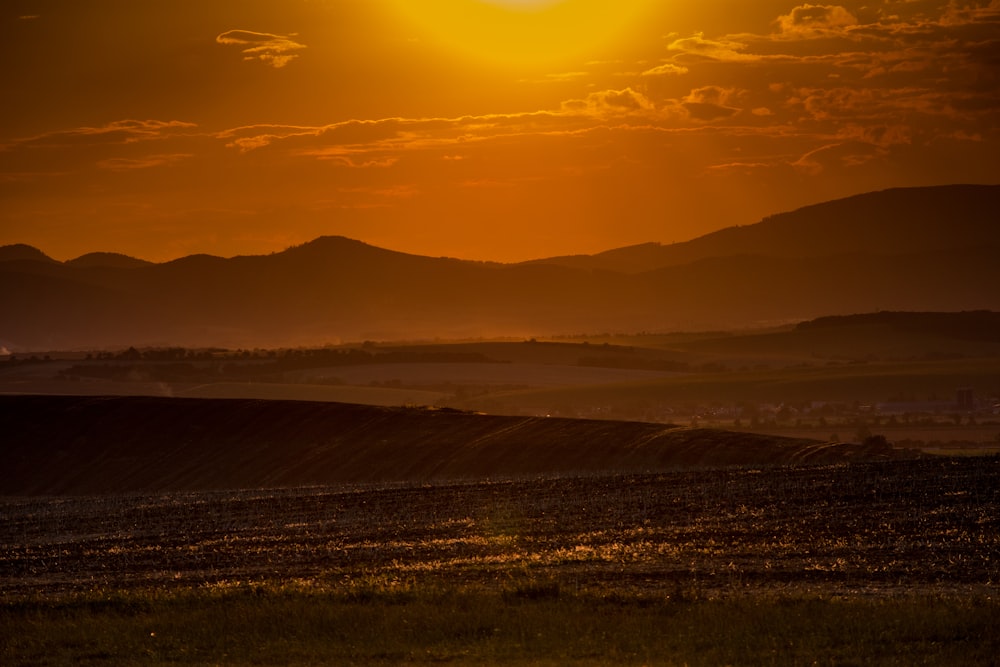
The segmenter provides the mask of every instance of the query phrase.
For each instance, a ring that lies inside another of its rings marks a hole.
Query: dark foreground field
[[[680,428],[664,424],[488,415],[442,409],[383,407],[313,402],[145,397],[0,396],[0,495],[104,494],[143,491],[207,490],[351,483],[420,482],[561,474],[656,471],[699,466],[842,462],[852,460],[908,458],[919,455],[907,450],[708,429]]]
[[[1000,626],[1000,458],[870,461],[831,465],[746,467],[647,474],[599,475],[418,485],[331,486],[261,490],[6,498],[0,506],[0,633],[3,664],[337,664],[423,662],[541,664],[993,664],[1000,648],[995,629]]]

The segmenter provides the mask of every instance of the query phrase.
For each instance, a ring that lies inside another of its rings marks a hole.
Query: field
[[[936,317],[911,331],[889,313],[849,321],[757,332],[573,336],[557,339],[347,345],[311,350],[187,350],[176,348],[11,357],[0,368],[0,665],[569,664],[600,665],[992,665],[1000,654],[1000,343],[995,331],[955,331],[950,317]]]
[[[868,323],[862,315],[854,325],[801,326],[748,332],[585,336],[545,340],[388,343],[367,343],[302,350],[189,350],[175,348],[86,353],[54,352],[0,362],[0,394],[139,395],[325,401],[391,406],[426,405],[509,415],[575,417],[689,424],[695,422],[740,430],[756,419],[785,428],[824,424],[818,438],[851,437],[859,421],[896,419],[913,428],[917,421],[951,422],[971,429],[942,443],[972,441],[981,445],[1000,438],[1000,343],[994,330],[963,330],[946,313],[919,329]],[[930,450],[940,449],[932,434],[894,438],[923,441]],[[963,388],[972,392],[971,404],[958,406],[957,391]],[[997,427],[983,439],[970,428],[984,426]]]
[[[990,664],[1000,648],[995,629],[1000,621],[1000,458],[977,458],[867,462],[816,466],[758,466],[642,474],[545,477],[456,483],[328,486],[229,491],[6,498],[0,528],[0,632],[4,664],[384,664],[429,662],[535,664]]]

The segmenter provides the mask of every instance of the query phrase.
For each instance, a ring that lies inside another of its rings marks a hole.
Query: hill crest
[[[10,444],[0,450],[0,495],[106,494],[131,492],[257,488],[322,484],[408,482],[656,471],[704,466],[785,464],[799,462],[826,463],[875,458],[910,458],[915,452],[742,433],[673,427],[661,424],[484,415],[446,410],[377,407],[330,403],[220,399],[0,396],[0,418]]]
[[[813,257],[862,252],[877,254],[907,254],[979,247],[1000,247],[1000,231],[995,223],[996,211],[1000,203],[1000,185],[959,184],[942,186],[888,189],[815,204],[769,216],[754,224],[723,228],[688,241],[671,244],[647,243],[615,249],[592,255],[580,255],[534,260],[529,263],[550,263],[581,269],[637,273],[690,263],[708,258],[748,254],[757,254],[775,257]]]

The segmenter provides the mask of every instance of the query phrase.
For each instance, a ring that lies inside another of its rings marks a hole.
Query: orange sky
[[[5,68],[0,89],[0,243],[31,243],[59,260],[106,249],[160,262],[197,251],[221,255],[269,253],[331,233],[406,252],[506,261],[601,250],[646,241],[675,242],[807,204],[886,187],[1000,180],[1000,0],[872,0],[825,5],[769,0],[506,0],[141,0],[5,0],[0,6]]]

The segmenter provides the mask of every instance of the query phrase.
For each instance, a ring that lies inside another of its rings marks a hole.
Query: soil
[[[236,491],[178,492],[91,496],[0,499],[0,598],[137,588],[219,588],[272,585],[356,591],[414,584],[486,586],[529,593],[564,590],[607,597],[619,594],[687,599],[765,591],[887,595],[920,591],[995,593],[1000,576],[1000,457],[721,469],[651,474],[599,475],[418,485],[336,486]]]

